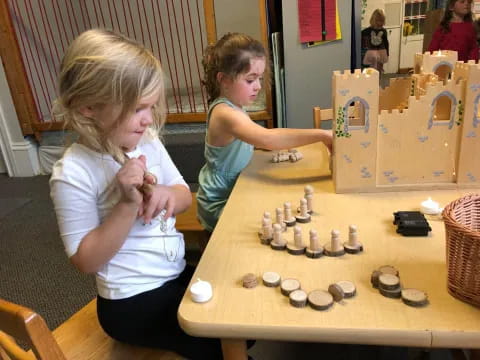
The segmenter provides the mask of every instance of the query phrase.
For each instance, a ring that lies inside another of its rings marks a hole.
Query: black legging
[[[136,295],[125,299],[113,300],[97,297],[97,312],[100,324],[107,334],[119,341],[131,344],[154,348],[158,348],[171,350],[189,359],[207,359],[211,360],[222,359],[221,343],[219,339],[201,338],[189,336],[180,328],[177,318],[178,307],[192,277],[194,268],[188,265],[183,273],[176,279],[168,282],[159,288]]]

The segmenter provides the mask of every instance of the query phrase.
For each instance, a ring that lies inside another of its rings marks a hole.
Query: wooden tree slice
[[[288,243],[287,246],[287,252],[292,255],[303,255],[305,252],[306,248],[305,246],[299,247],[294,244],[290,243]]]
[[[340,281],[336,283],[336,284],[342,288],[344,295],[345,298],[350,298],[356,295],[356,288],[354,283],[350,281]]]
[[[292,216],[292,218],[288,220],[284,220],[284,224],[285,223],[287,227],[292,227],[296,225],[296,218]]]
[[[428,297],[426,293],[420,290],[410,288],[406,289],[402,289],[401,294],[402,301],[406,304],[410,306],[419,307],[428,304]]]
[[[341,256],[345,254],[345,251],[343,247],[342,246],[340,250],[334,251],[331,248],[331,243],[329,242],[324,245],[324,254],[331,257],[336,257]]]
[[[395,290],[399,288],[400,286],[400,280],[398,276],[390,274],[384,273],[379,275],[379,288],[386,290]]]
[[[292,306],[300,308],[306,306],[307,300],[307,296],[306,292],[300,289],[292,291],[289,295],[289,301]]]
[[[297,222],[302,223],[309,223],[311,221],[311,217],[310,215],[306,216],[305,217],[300,215],[296,215],[295,217]]]
[[[251,273],[247,273],[249,274],[244,275],[243,280],[243,287],[248,288],[253,288],[257,286],[258,284],[257,278],[255,274]]]
[[[270,247],[274,250],[276,250],[281,251],[286,249],[286,244],[279,244],[274,241],[271,241],[270,243]]]
[[[378,288],[379,286],[379,277],[382,273],[378,270],[374,270],[372,273],[371,278],[371,283],[374,288]]]
[[[399,271],[394,267],[390,265],[383,265],[385,266],[381,266],[378,270],[379,271],[382,273],[390,274],[394,275],[399,276]]]
[[[356,254],[362,251],[363,251],[363,245],[360,243],[358,243],[354,246],[348,244],[348,242],[345,242],[343,245],[346,252],[350,254]]]
[[[379,290],[379,291],[383,296],[391,298],[400,298],[401,296],[401,289],[399,286],[397,289],[391,290],[383,289],[380,285]]]
[[[266,245],[270,245],[271,241],[272,241],[273,237],[269,238],[264,238],[263,233],[259,233],[259,238],[261,242],[261,244]]]
[[[342,288],[339,285],[335,284],[330,284],[328,288],[328,292],[332,295],[333,299],[337,302],[342,301],[345,296],[345,295]]]
[[[265,272],[262,277],[263,283],[265,286],[270,287],[276,287],[280,285],[281,279],[281,278],[279,274],[275,272]]]
[[[332,295],[328,292],[323,290],[314,290],[308,294],[308,302],[313,309],[318,310],[326,310],[330,307],[331,307],[333,303],[333,299]]]
[[[296,279],[284,279],[281,283],[281,293],[286,296],[289,296],[290,293],[296,290],[300,289],[300,282]]]
[[[323,256],[323,249],[320,245],[320,248],[317,250],[313,250],[307,247],[305,251],[306,256],[310,258],[321,258],[319,257]]]

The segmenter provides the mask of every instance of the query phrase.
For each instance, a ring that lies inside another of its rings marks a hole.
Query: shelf
[[[404,21],[407,20],[426,19],[426,15],[417,15],[415,16],[404,16]]]

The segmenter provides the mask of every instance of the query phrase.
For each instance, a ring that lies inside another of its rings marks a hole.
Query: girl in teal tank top
[[[203,62],[205,77],[204,81],[209,97],[209,107],[207,117],[207,128],[204,153],[206,162],[199,174],[199,188],[197,194],[198,218],[207,231],[212,232],[220,216],[237,179],[242,170],[247,166],[251,159],[254,146],[270,150],[285,149],[322,141],[330,148],[332,141],[332,131],[316,129],[267,129],[253,122],[242,108],[252,103],[261,89],[264,73],[267,79],[269,72],[266,63],[267,54],[262,44],[249,36],[237,33],[227,33],[215,44],[207,48]]]

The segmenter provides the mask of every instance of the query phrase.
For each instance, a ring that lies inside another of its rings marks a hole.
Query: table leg
[[[237,339],[223,339],[221,340],[223,356],[224,360],[248,360],[246,341]]]

